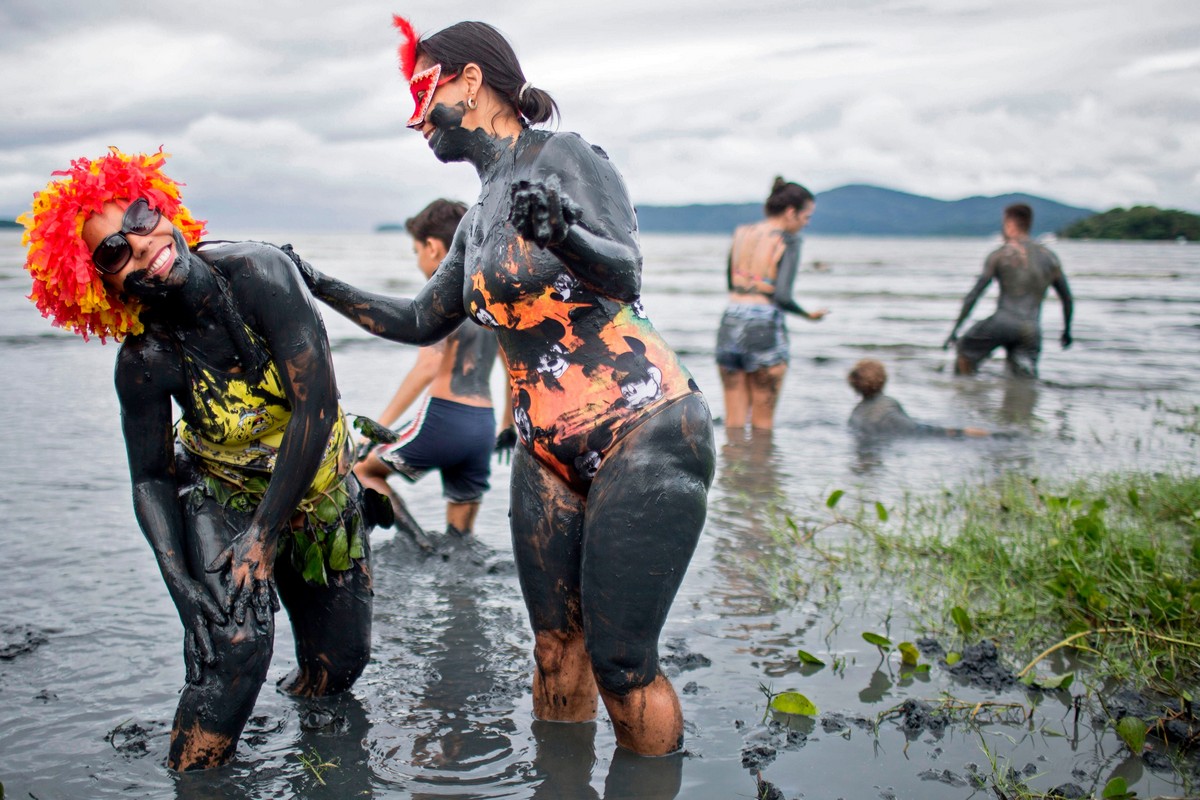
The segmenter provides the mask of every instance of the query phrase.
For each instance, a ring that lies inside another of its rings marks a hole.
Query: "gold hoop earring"
[[[468,97],[466,101],[466,105],[469,110],[475,110],[478,106],[477,100],[473,97]]]

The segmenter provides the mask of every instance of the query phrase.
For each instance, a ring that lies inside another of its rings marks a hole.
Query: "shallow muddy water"
[[[1069,781],[1091,789],[1120,774],[1143,796],[1183,793],[1174,773],[1131,758],[1113,735],[1074,714],[1066,692],[1040,698],[1032,723],[999,720],[982,728],[909,731],[890,718],[874,733],[856,724],[913,698],[1032,703],[1023,691],[996,692],[964,686],[936,666],[927,678],[904,682],[860,636],[865,630],[913,640],[904,592],[847,575],[836,603],[815,592],[791,605],[774,606],[756,564],[783,515],[820,520],[829,491],[893,506],[907,496],[988,480],[1008,470],[1063,480],[1113,469],[1194,468],[1197,386],[1200,373],[1200,246],[1064,243],[1056,244],[1076,296],[1075,347],[1063,353],[1057,345],[1061,314],[1052,293],[1044,306],[1045,350],[1037,384],[1007,380],[995,360],[976,379],[955,379],[940,345],[993,240],[808,238],[796,297],[803,306],[832,309],[820,324],[790,319],[793,359],[772,440],[745,442],[718,433],[720,456],[705,534],[662,636],[664,666],[680,693],[687,725],[685,755],[641,760],[617,751],[607,719],[586,725],[553,725],[532,720],[529,683],[531,641],[507,543],[507,466],[497,467],[477,525],[486,563],[423,561],[387,532],[374,540],[376,594],[373,661],[350,695],[326,702],[296,702],[265,686],[233,765],[201,775],[174,776],[163,768],[170,722],[183,676],[179,623],[133,516],[111,372],[116,349],[52,330],[28,301],[18,234],[0,235],[0,331],[6,372],[0,386],[0,539],[5,567],[0,584],[0,779],[9,798],[320,798],[742,798],[756,796],[755,771],[790,798],[960,798],[990,795],[971,786],[972,775],[991,776],[989,755],[1042,791]],[[712,360],[716,326],[724,305],[724,237],[645,236],[645,304],[651,319],[682,355],[719,415],[722,396]],[[1013,431],[1005,440],[911,440],[860,450],[844,425],[856,399],[844,381],[851,364],[866,355],[885,361],[890,391],[919,420]],[[418,277],[405,235],[295,236],[264,233],[253,237],[287,242],[326,271],[376,290],[411,294]],[[326,316],[346,411],[377,414],[414,360],[414,350],[370,338],[331,313]],[[811,725],[790,732],[765,726],[762,685],[805,692],[823,712]],[[437,478],[399,487],[420,521],[436,528],[443,510]],[[284,676],[295,662],[288,626],[281,623],[270,680]],[[807,675],[795,659],[797,647],[845,663]],[[980,303],[975,319],[992,312],[995,288]]]

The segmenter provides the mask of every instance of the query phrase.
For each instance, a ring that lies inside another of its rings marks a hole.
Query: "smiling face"
[[[186,245],[169,220],[164,215],[149,233],[142,235],[127,232],[123,234],[130,246],[130,258],[117,273],[101,276],[107,286],[119,292],[127,292],[136,296],[146,294],[138,288],[163,287],[177,283],[183,276],[174,274],[181,271],[172,269],[179,263],[185,263]],[[102,211],[89,217],[83,225],[82,237],[89,252],[93,251],[108,236],[122,232],[123,218],[130,201],[122,200],[105,203]]]

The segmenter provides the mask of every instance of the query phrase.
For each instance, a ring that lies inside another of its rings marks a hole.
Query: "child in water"
[[[991,435],[989,431],[974,427],[958,428],[937,426],[919,422],[910,418],[899,402],[882,393],[888,377],[883,364],[875,359],[863,359],[858,362],[848,375],[848,383],[862,398],[851,414],[849,425],[858,434],[865,437],[885,437],[911,435],[925,436],[972,437],[985,437]]]

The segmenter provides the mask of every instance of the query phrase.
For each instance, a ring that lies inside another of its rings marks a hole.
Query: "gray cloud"
[[[402,129],[412,103],[396,67],[391,11],[405,11],[421,30],[431,31],[462,18],[487,19],[509,35],[532,82],[554,94],[563,111],[563,129],[578,131],[610,152],[639,204],[759,200],[776,173],[821,189],[863,181],[945,198],[1023,190],[1098,209],[1141,202],[1200,210],[1200,11],[1193,0],[1087,0],[985,2],[973,0],[719,3],[712,0],[650,4],[618,0],[577,8],[542,0],[506,7],[470,0],[450,8],[425,0],[400,8],[367,0],[239,3],[223,0],[191,5],[8,0],[0,11],[0,108],[0,217],[12,217],[27,208],[30,194],[75,156],[100,154],[110,143],[126,150],[164,148],[173,155],[170,173],[187,184],[185,199],[218,236],[245,231],[366,230],[378,222],[403,219],[436,195],[473,199],[478,183],[470,167],[436,163],[420,138]]]

